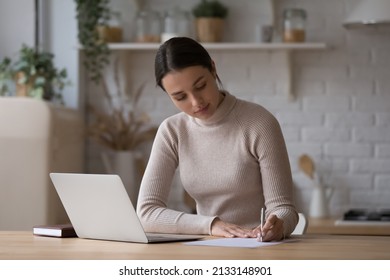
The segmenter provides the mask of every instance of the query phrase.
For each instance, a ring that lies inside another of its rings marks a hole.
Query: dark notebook
[[[34,226],[33,229],[33,234],[36,235],[46,236],[55,237],[77,237],[77,235],[72,225],[73,224],[68,223],[68,224],[47,225]]]

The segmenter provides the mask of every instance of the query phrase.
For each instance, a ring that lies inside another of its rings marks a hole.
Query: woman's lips
[[[196,111],[195,110],[195,114],[201,114],[207,112],[208,108],[209,108],[209,104],[207,104],[207,105],[201,108]]]

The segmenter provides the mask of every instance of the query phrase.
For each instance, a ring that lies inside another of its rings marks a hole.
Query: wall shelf
[[[311,42],[299,43],[252,43],[230,42],[224,43],[203,43],[202,45],[208,50],[212,50],[243,51],[247,50],[260,51],[273,51],[283,65],[281,74],[284,78],[286,82],[286,90],[285,94],[290,101],[294,100],[292,72],[291,56],[293,52],[298,51],[323,50],[327,49],[327,45],[324,43]],[[159,43],[112,43],[108,45],[110,50],[117,51],[156,51],[160,45]]]
[[[303,43],[254,43],[228,42],[226,43],[204,43],[202,44],[206,49],[211,50],[265,50],[263,51],[271,50],[284,50],[288,51],[299,50],[317,50],[326,49],[327,45],[324,43],[309,43],[311,42]],[[160,45],[159,43],[111,43],[108,45],[111,50],[146,50],[144,51],[153,50],[157,50]]]

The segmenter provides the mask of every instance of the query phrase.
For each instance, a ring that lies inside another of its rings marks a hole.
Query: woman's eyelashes
[[[202,83],[202,84],[194,86],[194,91],[198,92],[199,91],[203,90],[207,85],[206,83]],[[175,100],[177,101],[181,101],[186,99],[187,95],[187,94],[182,93],[184,94],[182,94],[175,96]]]
[[[197,85],[194,87],[196,91],[198,91],[204,89],[206,87],[206,83],[201,83],[203,84]]]
[[[177,100],[175,101],[180,101],[185,99],[187,97],[185,96],[187,95],[184,94],[180,95],[175,98]]]

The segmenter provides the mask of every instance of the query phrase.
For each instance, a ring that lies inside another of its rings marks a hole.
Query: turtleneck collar
[[[222,92],[225,96],[215,112],[212,116],[205,120],[200,119],[196,118],[192,118],[194,122],[202,126],[211,126],[216,125],[223,121],[233,108],[236,102],[236,98],[232,95],[225,91]]]

